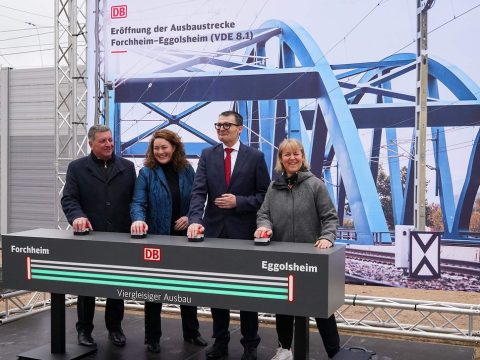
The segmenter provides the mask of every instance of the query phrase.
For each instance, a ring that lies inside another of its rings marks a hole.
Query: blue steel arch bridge
[[[285,138],[297,138],[303,143],[313,172],[318,176],[324,178],[342,222],[347,200],[357,235],[356,244],[372,244],[374,240],[389,243],[391,239],[376,187],[381,138],[385,136],[387,149],[394,224],[413,224],[413,160],[409,160],[405,183],[402,183],[397,143],[397,129],[415,127],[415,94],[395,90],[395,83],[416,70],[416,55],[407,53],[395,54],[374,62],[343,64],[329,64],[320,48],[307,31],[300,25],[271,20],[251,32],[247,39],[238,40],[212,53],[202,54],[195,52],[179,55],[177,60],[164,60],[162,69],[154,73],[116,79],[113,88],[110,123],[113,127],[117,154],[128,157],[144,157],[146,149],[146,140],[154,131],[175,125],[194,135],[199,141],[186,143],[187,156],[198,156],[203,148],[218,143],[215,139],[185,121],[188,116],[215,102],[226,101],[234,102],[233,108],[244,116],[244,130],[241,141],[262,150],[271,173],[274,166],[277,145]],[[433,138],[436,180],[445,228],[444,238],[470,242],[469,226],[475,198],[480,184],[480,132],[475,135],[465,180],[459,199],[455,202],[444,127],[469,126],[473,127],[480,124],[480,88],[458,68],[431,56],[429,60],[428,124]],[[121,106],[126,103],[139,103],[158,116],[158,121],[130,139],[121,139],[122,127]],[[365,153],[359,133],[360,129],[373,129],[370,152]],[[178,113],[170,113],[163,105],[168,103],[186,103],[194,105]],[[439,86],[448,89],[454,99],[441,100]],[[337,164],[336,189],[332,183],[332,163],[335,159]],[[309,106],[299,105],[307,98]],[[267,62],[268,58],[275,58],[275,63]]]

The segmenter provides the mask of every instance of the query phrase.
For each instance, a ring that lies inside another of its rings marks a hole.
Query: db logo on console
[[[160,260],[160,255],[161,253],[159,248],[144,248],[144,253],[143,251],[145,261],[155,261],[159,262]]]
[[[115,6],[111,6],[111,17],[112,19],[121,18],[126,18],[127,16],[127,5],[119,5]]]

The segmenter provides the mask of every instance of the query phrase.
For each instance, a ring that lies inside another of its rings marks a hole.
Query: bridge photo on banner
[[[325,1],[223,1],[153,2],[146,0],[106,0],[101,3],[102,11],[94,13],[95,3],[90,2],[89,45],[89,80],[89,99],[96,99],[100,120],[90,111],[88,122],[102,121],[113,129],[116,153],[133,160],[139,169],[142,165],[149,138],[157,129],[170,128],[182,137],[189,160],[195,167],[202,149],[218,143],[214,127],[218,114],[227,109],[237,110],[245,118],[241,141],[262,151],[272,178],[277,176],[274,170],[278,144],[285,138],[296,138],[303,143],[313,173],[325,182],[340,219],[338,242],[346,244],[346,282],[428,289],[480,291],[480,199],[478,192],[480,181],[480,88],[477,82],[453,62],[446,61],[461,55],[461,47],[454,51],[454,42],[444,42],[430,48],[428,68],[427,231],[423,234],[413,232],[414,198],[415,77],[417,58],[415,53],[393,48],[388,45],[388,36],[378,36],[379,27],[371,28],[371,38],[379,41],[378,49],[370,53],[348,37],[335,43],[328,29],[343,25],[339,15],[324,23],[309,14],[322,12]],[[406,24],[405,32],[415,34]]]

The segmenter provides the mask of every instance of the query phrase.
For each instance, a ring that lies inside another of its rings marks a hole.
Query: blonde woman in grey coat
[[[280,172],[281,176],[270,184],[264,201],[260,209],[257,213],[257,229],[254,237],[261,237],[265,234],[269,235],[272,241],[307,242],[318,248],[324,249],[333,246],[336,236],[338,218],[324,183],[309,171],[303,146],[297,139],[286,139],[279,145],[276,171]],[[293,359],[291,348],[293,337],[293,326],[294,316],[288,315],[276,314],[276,327],[279,346],[275,355],[271,360],[286,360]],[[316,323],[329,358],[333,358],[340,348],[340,340],[334,315],[327,319],[316,318]]]

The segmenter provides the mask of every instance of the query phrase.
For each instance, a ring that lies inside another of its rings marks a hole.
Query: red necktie
[[[232,148],[225,148],[226,155],[224,160],[225,162],[225,182],[227,187],[228,187],[230,182],[231,176],[231,154],[233,150]]]

